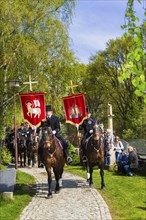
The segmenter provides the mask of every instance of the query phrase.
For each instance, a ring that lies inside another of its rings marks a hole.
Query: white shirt
[[[116,143],[115,141],[114,146],[116,152],[121,153],[122,151],[123,149],[124,151],[124,147],[122,142],[120,141],[119,141]]]

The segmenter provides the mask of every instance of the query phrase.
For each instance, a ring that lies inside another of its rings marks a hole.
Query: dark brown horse
[[[89,186],[93,186],[93,180],[92,176],[93,172],[93,167],[97,164],[100,170],[101,182],[101,189],[103,189],[105,188],[104,177],[104,146],[102,132],[100,127],[98,126],[100,125],[95,124],[93,128],[93,134],[87,139],[85,145],[86,143],[86,150],[87,162],[84,163],[87,173],[87,181],[89,182]],[[82,157],[82,150],[80,150],[80,157]]]
[[[26,140],[27,149],[28,165],[29,167],[33,167],[35,165],[38,155],[38,142],[36,141],[36,137],[35,130],[31,129],[29,129],[29,131],[27,133],[27,142]]]
[[[53,169],[54,174],[56,182],[55,191],[55,193],[59,192],[61,185],[63,171],[65,163],[65,159],[62,147],[60,142],[55,136],[52,132],[51,128],[49,127],[43,127],[42,133],[43,145],[43,158],[48,177],[48,198],[52,198],[52,191],[51,186],[52,180],[51,169]]]
[[[20,160],[20,166],[26,166],[27,151],[26,141],[26,137],[18,128],[17,133],[17,137],[18,151],[18,156]]]

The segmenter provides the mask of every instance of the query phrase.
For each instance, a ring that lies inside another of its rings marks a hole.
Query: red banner
[[[63,100],[64,107],[66,118],[66,122],[69,123],[70,123],[76,126],[80,125],[84,120],[85,119],[87,118],[85,102],[85,99],[83,94],[74,94],[76,95],[67,96],[62,98]]]
[[[23,112],[24,120],[26,121],[33,126],[39,126],[42,120],[45,120],[46,116],[45,106],[44,95],[46,93],[40,92],[30,92],[28,93],[19,93],[20,98]]]

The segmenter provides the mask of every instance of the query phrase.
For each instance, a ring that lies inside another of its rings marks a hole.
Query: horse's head
[[[93,134],[94,140],[98,141],[100,137],[101,133],[101,129],[99,125],[98,126],[96,122],[93,127]]]
[[[52,143],[52,142],[54,135],[53,135],[51,127],[45,126],[42,128],[42,138],[44,142],[48,143]]]

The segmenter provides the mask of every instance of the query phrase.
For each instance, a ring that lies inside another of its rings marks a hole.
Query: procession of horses
[[[52,198],[52,185],[51,187],[52,179],[52,174],[51,170],[53,170],[54,175],[56,182],[55,193],[59,192],[62,185],[62,176],[64,169],[65,163],[65,159],[61,142],[57,138],[52,132],[51,127],[43,127],[41,133],[41,140],[43,140],[43,152],[42,154],[43,158],[43,162],[47,173],[48,179],[48,198]],[[86,169],[87,173],[87,179],[89,186],[93,187],[93,180],[92,175],[94,166],[97,165],[100,170],[101,182],[101,189],[105,189],[104,176],[104,147],[103,134],[102,130],[99,125],[95,124],[93,127],[93,133],[91,137],[86,140],[87,162],[82,163]],[[17,135],[18,157],[18,162],[20,166],[27,166],[32,167],[39,162],[38,148],[39,144],[39,138],[36,134],[36,130],[30,127],[29,126],[26,133],[21,132],[21,128],[17,130]],[[7,146],[11,152],[13,157],[13,162],[15,162],[15,138],[14,132],[11,132],[6,139]],[[79,151],[79,157],[82,158],[82,147],[80,142]]]

